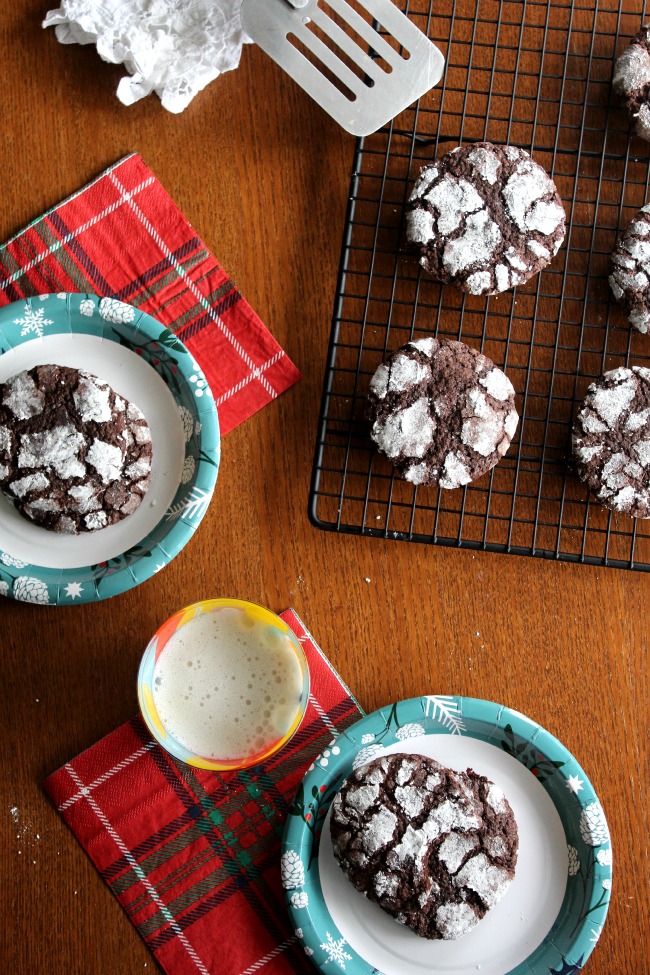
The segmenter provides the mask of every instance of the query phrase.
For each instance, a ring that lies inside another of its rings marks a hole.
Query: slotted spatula
[[[347,131],[360,137],[376,131],[438,83],[443,73],[444,57],[435,45],[389,0],[354,0],[354,6],[344,0],[243,0],[241,12],[242,25],[247,34],[336,120]],[[398,49],[379,33],[380,28],[392,38]],[[373,22],[366,20],[354,7],[367,12]]]

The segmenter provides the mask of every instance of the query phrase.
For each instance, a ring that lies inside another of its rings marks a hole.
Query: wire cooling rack
[[[312,476],[309,511],[313,524],[326,530],[650,571],[650,522],[611,513],[590,498],[571,466],[570,436],[573,419],[589,383],[608,369],[630,364],[650,366],[650,336],[636,333],[612,298],[607,281],[609,259],[617,234],[648,199],[648,145],[630,133],[628,119],[611,92],[612,63],[645,20],[645,3],[613,0],[401,0],[402,8],[446,54],[443,83],[375,135],[357,141]],[[431,280],[404,246],[404,208],[420,166],[457,145],[483,140],[521,146],[553,175],[568,216],[566,241],[550,267],[520,288],[491,298],[470,296]],[[364,411],[369,379],[386,354],[411,339],[433,334],[463,340],[503,366],[516,388],[520,427],[508,454],[492,472],[456,491],[414,486],[401,479],[370,441]]]

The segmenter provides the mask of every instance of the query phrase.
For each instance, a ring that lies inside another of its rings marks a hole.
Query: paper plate
[[[600,803],[580,766],[559,741],[521,714],[494,703],[470,698],[426,696],[400,702],[362,718],[339,736],[316,759],[301,784],[288,817],[281,858],[282,880],[294,929],[311,961],[324,973],[343,971],[350,975],[477,975],[568,975],[580,971],[601,933],[610,900],[612,852],[607,824]],[[456,941],[427,941],[396,922],[352,886],[334,860],[329,834],[328,809],[344,778],[357,766],[381,755],[396,752],[425,754],[458,771],[470,767],[500,785],[512,806],[519,828],[520,850],[515,878],[504,897],[471,932]]]
[[[107,381],[119,394],[139,405],[150,426],[153,450],[151,486],[139,509],[118,524],[93,532],[70,536],[50,532],[20,516],[6,496],[0,493],[0,594],[39,605],[69,605],[111,597],[141,583],[166,566],[192,537],[210,503],[219,467],[220,439],[216,405],[200,368],[183,343],[155,319],[116,299],[66,293],[35,297],[0,308],[0,384],[21,370],[48,363],[86,369]]]

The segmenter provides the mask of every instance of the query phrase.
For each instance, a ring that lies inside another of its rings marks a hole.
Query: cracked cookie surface
[[[0,385],[0,487],[25,517],[45,528],[65,534],[94,531],[120,521],[137,509],[148,489],[150,481],[152,450],[150,430],[141,411],[116,393],[106,382],[83,370],[47,364],[19,373]]]
[[[612,85],[615,92],[621,101],[634,125],[636,134],[647,141],[650,141],[650,26],[644,26],[632,39],[615,64]]]
[[[611,272],[608,280],[614,297],[626,310],[630,322],[641,334],[650,331],[650,205],[646,205],[637,213],[624,232],[618,239],[611,257]]]
[[[378,758],[355,770],[343,783],[332,804],[330,824],[334,853],[341,867],[354,886],[399,921],[425,938],[453,940],[469,932],[505,894],[515,874],[519,841],[515,817],[502,789],[471,769],[458,773],[423,755],[398,753]]]
[[[406,479],[414,484],[435,485],[449,489],[458,488],[481,476],[497,464],[510,445],[518,424],[514,389],[509,379],[490,359],[463,343],[431,337],[410,342],[395,351],[379,366],[370,382],[368,397],[368,417],[371,423],[370,437]]]
[[[573,431],[573,452],[579,476],[590,488],[599,502],[610,509],[638,518],[650,518],[650,369],[639,367],[622,367],[606,373],[588,388],[583,404],[577,416]]]
[[[554,183],[545,170],[522,149],[485,143],[476,143],[452,151],[422,169],[407,206],[406,237],[420,251],[420,265],[438,280],[455,284],[465,291],[477,295],[493,295],[522,284],[548,264],[561,246],[565,232],[565,211]]]

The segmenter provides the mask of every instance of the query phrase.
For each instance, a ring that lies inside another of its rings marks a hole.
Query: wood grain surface
[[[649,775],[648,648],[650,579],[648,575],[323,533],[310,526],[306,513],[310,472],[354,143],[255,47],[245,49],[240,67],[208,87],[180,117],[165,113],[155,95],[127,109],[113,95],[122,71],[99,61],[94,48],[65,48],[39,26],[48,4],[39,0],[0,4],[0,50],[4,77],[0,238],[5,239],[130,150],[139,151],[304,375],[297,386],[227,436],[215,499],[196,537],[164,571],[136,589],[97,605],[45,609],[4,599],[0,608],[2,773],[0,780],[1,877],[0,969],[16,975],[122,975],[156,969],[154,960],[41,790],[43,778],[136,712],[135,675],[142,650],[159,623],[182,604],[217,594],[249,598],[277,611],[294,606],[366,710],[421,693],[460,694],[500,701],[538,721],[563,742],[583,766],[603,803],[612,830],[615,859],[612,904],[603,936],[587,967],[591,975],[647,975],[650,971],[648,896]],[[9,811],[18,807],[19,830]]]

